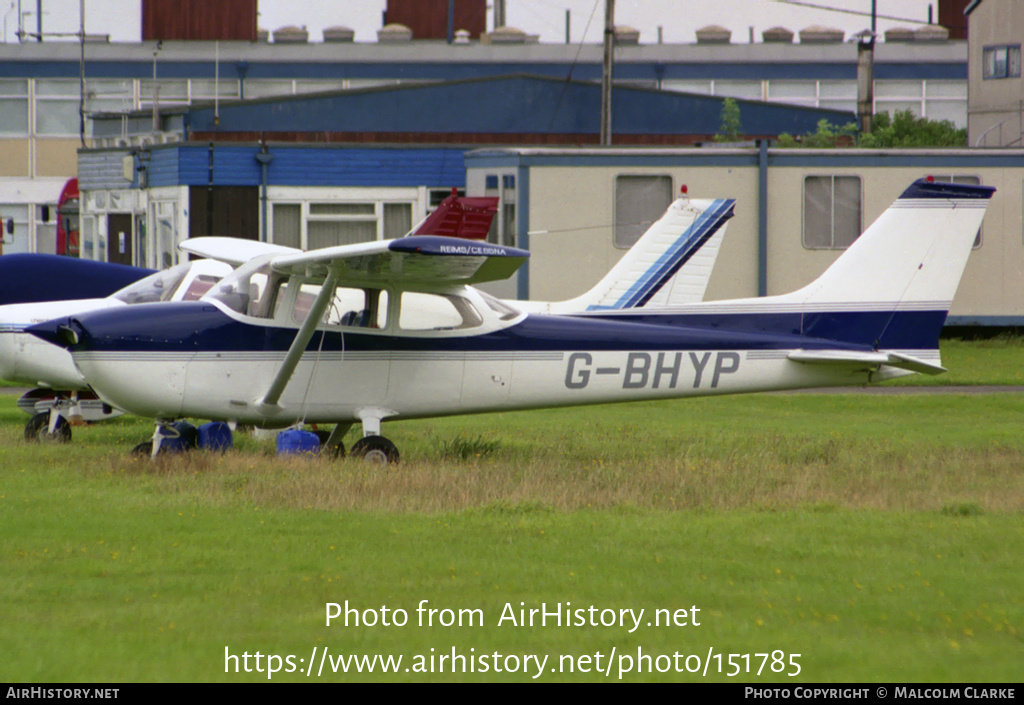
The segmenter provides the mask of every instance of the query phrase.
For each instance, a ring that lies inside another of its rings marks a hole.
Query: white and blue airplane
[[[260,256],[302,253],[296,248],[226,237],[201,237],[184,241],[179,246],[183,251],[206,259],[185,263],[151,276],[105,298],[0,306],[0,380],[37,386],[19,398],[18,406],[32,417],[25,428],[26,439],[69,441],[72,433],[68,418],[97,422],[123,413],[96,397],[66,350],[25,332],[27,327],[57,317],[142,303],[187,301],[198,299],[232,269]],[[702,300],[735,202],[729,199],[677,199],[603,279],[587,293],[568,302],[521,302],[541,310],[582,311],[589,307],[606,309],[649,306]],[[447,228],[462,237],[464,230],[457,224]],[[444,210],[439,208],[431,217],[437,220]],[[478,218],[477,230],[489,224]],[[429,226],[429,218],[416,232]]]
[[[362,434],[349,453],[382,461],[397,461],[398,449],[381,434],[382,422],[405,418],[867,383],[911,373],[940,374],[939,335],[994,188],[919,180],[911,185],[815,282],[785,295],[647,309],[598,310],[568,315],[529,314],[480,292],[472,284],[509,277],[529,256],[524,250],[436,237],[416,237],[261,257],[239,268],[200,301],[132,307],[68,317],[32,327],[32,333],[69,348],[79,369],[102,400],[158,422],[151,453],[160,452],[161,426],[183,416],[276,427],[301,423],[336,424],[328,444],[338,444],[351,426],[361,422]]]

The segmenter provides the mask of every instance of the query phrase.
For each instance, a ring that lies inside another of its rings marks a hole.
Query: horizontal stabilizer
[[[872,368],[884,365],[920,373],[934,375],[948,371],[941,366],[922,359],[901,353],[893,352],[820,351],[797,350],[788,354],[788,359],[802,363],[841,366],[857,368]]]

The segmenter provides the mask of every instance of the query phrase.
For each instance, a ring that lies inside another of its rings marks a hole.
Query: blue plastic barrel
[[[161,429],[162,438],[160,444],[160,451],[166,453],[179,453],[191,450],[197,446],[198,436],[197,429],[191,424],[185,421],[179,421],[172,424],[170,428]]]
[[[198,447],[203,450],[218,452],[223,452],[233,447],[233,439],[232,432],[228,424],[224,422],[209,422],[201,425],[198,429]]]
[[[278,454],[307,454],[314,455],[318,453],[320,448],[320,442],[318,437],[315,433],[298,429],[288,429],[277,434],[276,442]]]

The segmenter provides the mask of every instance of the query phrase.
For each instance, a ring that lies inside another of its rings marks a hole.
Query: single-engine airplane
[[[296,248],[226,237],[201,237],[183,241],[179,246],[185,253],[207,258],[154,275],[107,298],[9,306],[0,306],[0,379],[38,386],[19,398],[18,407],[31,416],[25,430],[26,439],[70,440],[71,430],[67,417],[96,422],[123,413],[98,399],[74,365],[69,352],[25,332],[26,327],[55,317],[132,304],[197,299],[231,269],[261,255],[302,253]],[[569,302],[519,302],[543,310],[584,311],[589,307],[607,309],[698,301],[702,298],[735,202],[727,200],[690,199],[685,197],[676,200],[620,261],[592,290]],[[469,199],[452,195],[413,232],[447,232],[459,238],[484,237],[490,224],[489,199]]]
[[[200,301],[129,307],[68,317],[30,328],[37,336],[69,347],[81,372],[104,401],[158,421],[151,453],[159,453],[162,425],[184,416],[277,427],[301,423],[336,424],[327,445],[337,445],[354,422],[361,422],[363,436],[351,447],[351,455],[395,462],[399,451],[380,432],[384,420],[506,410],[867,383],[909,373],[941,373],[937,340],[994,188],[916,180],[815,282],[786,295],[646,309],[600,310],[570,315],[528,314],[478,291],[472,284],[508,277],[527,259],[527,251],[435,237],[414,237],[257,258],[234,272]]]

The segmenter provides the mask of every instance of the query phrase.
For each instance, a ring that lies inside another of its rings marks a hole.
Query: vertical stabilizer
[[[561,314],[600,310],[616,310],[648,307],[653,308],[699,302],[703,299],[710,276],[717,258],[727,222],[733,215],[735,199],[691,199],[684,197],[673,202],[659,220],[655,222],[611,270],[588,292],[571,300],[560,302],[516,302],[517,306],[531,311]]]

